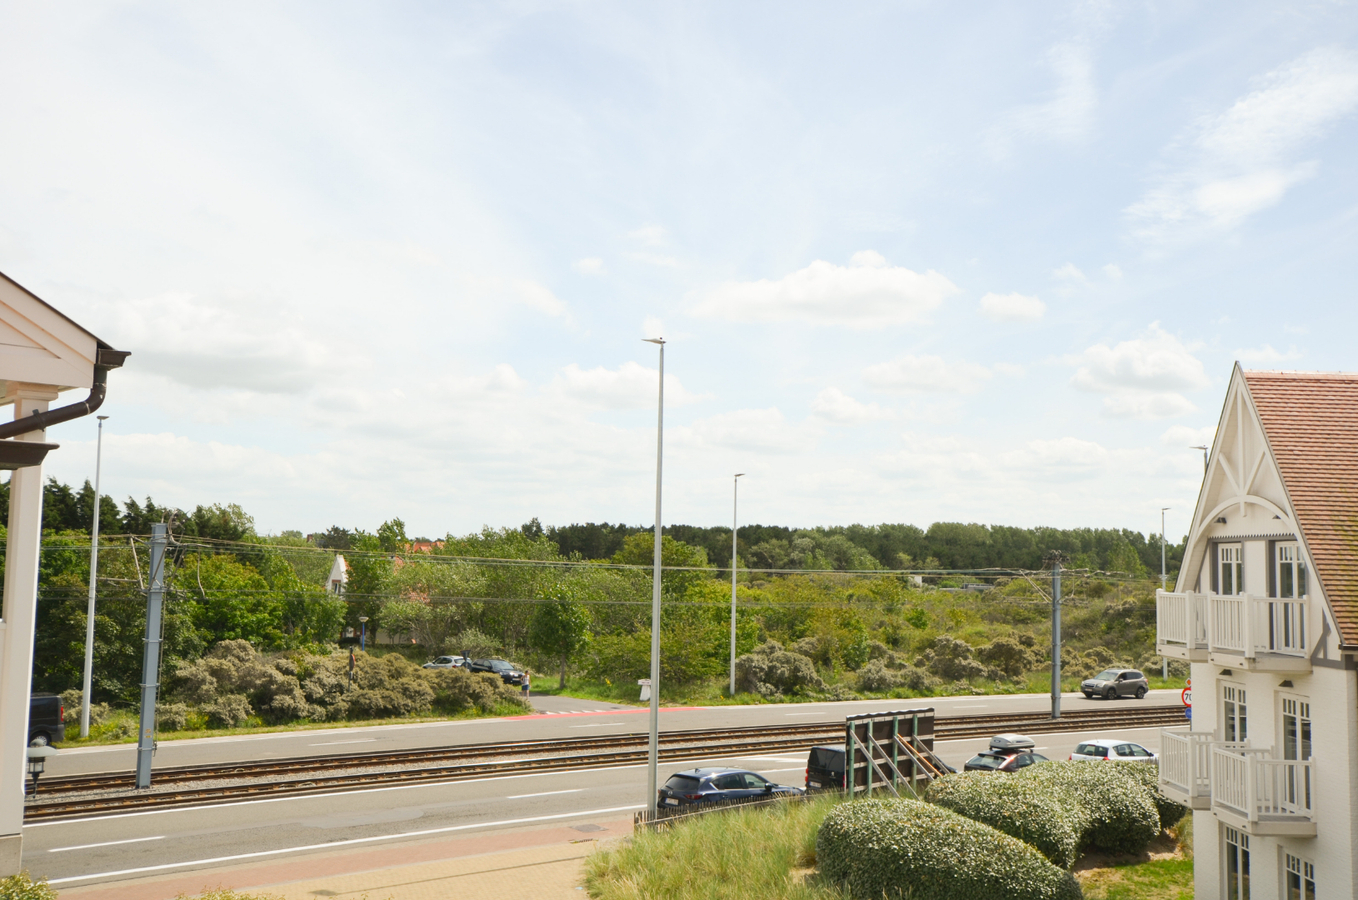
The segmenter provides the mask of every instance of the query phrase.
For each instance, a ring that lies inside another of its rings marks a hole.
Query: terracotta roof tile
[[[1254,371],[1245,371],[1245,380],[1266,432],[1321,584],[1345,644],[1358,646],[1358,374]]]

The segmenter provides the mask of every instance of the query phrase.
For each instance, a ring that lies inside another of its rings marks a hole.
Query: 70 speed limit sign
[[[1186,685],[1181,694],[1181,698],[1184,706],[1191,708],[1192,702],[1191,680],[1189,680]]]

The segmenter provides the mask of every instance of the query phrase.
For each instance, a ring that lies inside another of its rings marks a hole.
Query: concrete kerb
[[[543,900],[560,897],[584,897],[579,887],[582,862],[600,843],[632,834],[632,819],[617,820],[441,840],[404,843],[397,841],[360,851],[309,854],[293,859],[222,867],[62,889],[59,896],[73,900],[167,900],[220,887],[299,900],[333,897],[376,900],[424,900],[483,888],[506,900]]]

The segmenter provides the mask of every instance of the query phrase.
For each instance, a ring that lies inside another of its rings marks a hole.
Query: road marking
[[[326,746],[361,743],[368,742],[373,742],[377,740],[376,738],[369,738],[367,739],[362,739],[341,741],[337,741],[317,743],[310,744],[309,746]]]
[[[789,717],[802,716],[823,715],[823,712],[818,711],[816,712],[808,712],[796,713],[784,714]]]
[[[317,850],[328,850],[340,847],[448,833],[475,828],[489,828],[576,817],[590,817],[609,813],[631,811],[643,808],[639,805],[624,806],[567,813],[478,823],[360,838],[286,848],[126,869],[88,875],[49,880],[48,884],[58,884],[84,880],[116,877],[193,866],[204,866],[240,860]]]
[[[522,795],[510,795],[505,799],[518,799],[574,793],[580,792],[584,789],[570,789],[568,790],[563,790],[546,792],[534,793]]]
[[[120,840],[107,842],[56,848],[48,849],[49,853],[63,852],[67,851],[89,849],[148,841],[163,840],[164,836],[142,837],[141,838]]]
[[[738,756],[730,758],[748,761],[794,762],[806,762],[803,758],[774,757],[768,756]]]

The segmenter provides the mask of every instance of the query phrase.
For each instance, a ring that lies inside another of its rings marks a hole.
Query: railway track
[[[295,758],[258,763],[165,768],[154,770],[152,791],[131,793],[135,783],[132,774],[107,774],[44,779],[39,794],[26,804],[25,821],[94,816],[167,807],[205,805],[261,798],[347,791],[406,784],[441,783],[539,772],[635,765],[647,760],[647,733],[633,732],[605,737],[544,740]],[[1183,723],[1182,708],[1168,705],[1132,708],[1077,710],[1053,720],[1043,712],[940,717],[935,720],[935,739],[946,741],[988,736],[1001,731],[1045,733],[1096,729],[1156,727]],[[737,754],[804,750],[813,744],[840,741],[845,731],[843,721],[670,732],[660,734],[660,760],[667,763]]]

